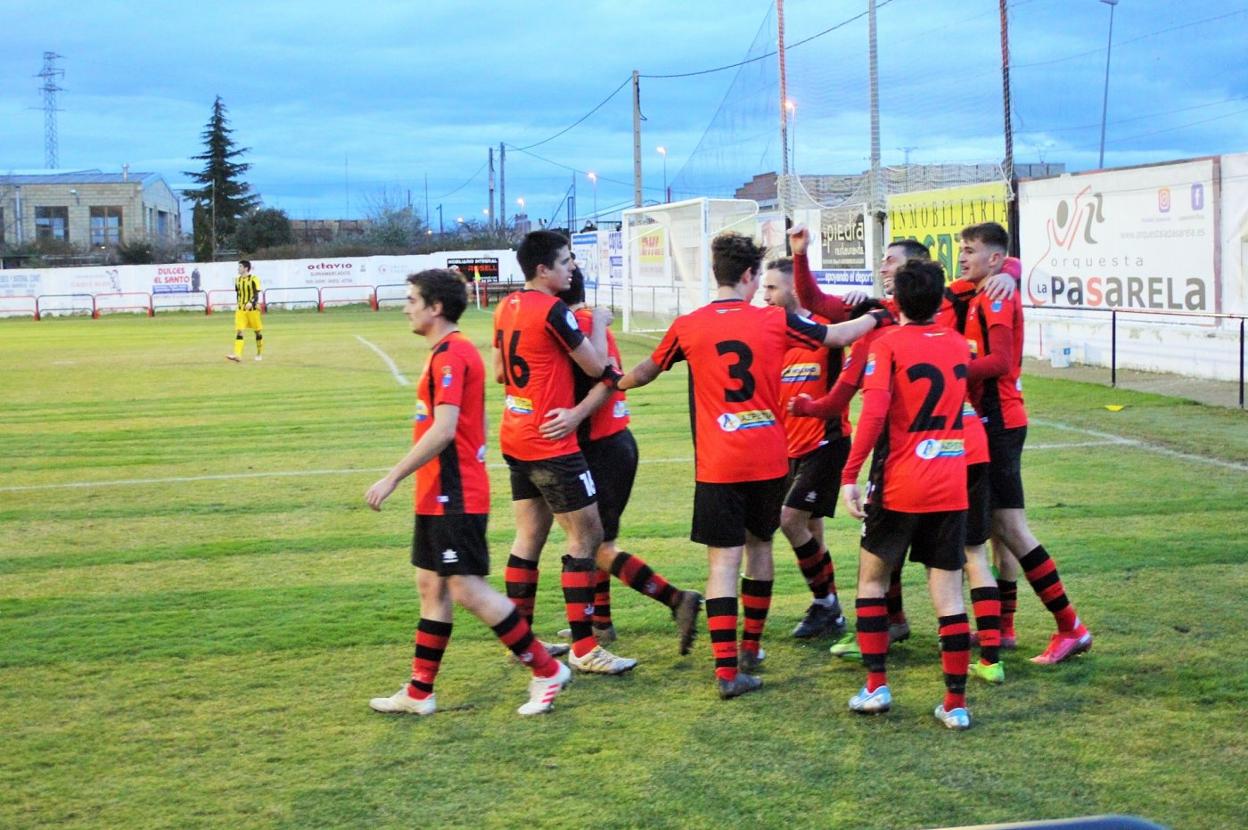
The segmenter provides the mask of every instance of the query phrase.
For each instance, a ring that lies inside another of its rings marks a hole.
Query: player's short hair
[[[1008,252],[1009,244],[1009,234],[1003,226],[994,222],[988,222],[965,227],[961,233],[962,241],[978,241],[987,247],[996,249],[1003,253]]]
[[[712,253],[712,267],[717,285],[730,287],[737,285],[743,272],[748,269],[757,274],[761,266],[766,249],[751,238],[736,232],[729,231],[720,234],[714,238],[711,245]]]
[[[431,306],[435,303],[440,303],[442,308],[442,317],[452,324],[457,322],[467,306],[467,290],[463,275],[447,269],[428,269],[423,271],[411,274],[407,278],[407,282],[415,286],[426,306]]]
[[[766,270],[776,270],[787,276],[791,277],[793,273],[793,261],[791,257],[782,257],[768,261],[766,265]]]
[[[874,310],[887,310],[887,308],[879,299],[873,298],[868,298],[858,303],[850,310],[848,319],[856,319]]]
[[[249,271],[251,270],[252,264],[250,260],[239,260],[239,264],[245,267]]]
[[[557,293],[557,297],[569,306],[577,305],[586,301],[585,286],[585,282],[584,275],[579,266],[573,265],[572,270],[572,274],[569,286],[566,290]]]
[[[912,321],[921,322],[930,319],[939,309],[944,294],[945,284],[943,267],[937,262],[910,259],[897,272],[894,277],[894,296],[902,312]]]
[[[894,241],[888,244],[887,248],[898,247],[904,251],[905,259],[915,259],[927,261],[931,259],[929,248],[916,240],[907,238]]]
[[[536,277],[538,265],[543,265],[548,268],[553,268],[560,249],[570,246],[569,239],[558,232],[546,230],[537,230],[526,234],[517,251],[517,260],[527,281]]]

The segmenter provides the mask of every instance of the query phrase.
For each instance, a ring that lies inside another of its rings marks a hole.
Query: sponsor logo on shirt
[[[817,380],[821,375],[821,366],[817,363],[797,363],[784,368],[781,379],[783,383],[799,383],[811,380]]]
[[[526,415],[533,413],[533,405],[530,399],[518,396],[511,395],[507,395],[505,399],[505,409],[513,414]]]
[[[962,413],[963,417],[975,418],[978,417],[973,405],[968,401],[964,401],[962,409]]]
[[[964,455],[964,443],[962,439],[928,439],[919,443],[915,449],[915,455],[924,460],[930,460],[941,457],[959,457]]]
[[[626,400],[617,400],[613,406],[612,417],[618,419],[628,417],[629,413],[628,405]]]
[[[722,431],[728,432],[773,426],[776,422],[774,414],[768,409],[750,410],[733,413],[723,413],[716,419]]]
[[[418,400],[416,404],[414,420],[418,422],[423,422],[429,418],[429,413],[428,408],[424,401]]]

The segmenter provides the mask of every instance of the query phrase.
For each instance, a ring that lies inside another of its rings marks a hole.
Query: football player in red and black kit
[[[636,661],[615,656],[596,642],[591,628],[595,580],[594,555],[603,538],[594,478],[573,434],[555,440],[542,434],[541,426],[550,411],[573,407],[573,362],[592,377],[619,377],[607,358],[606,332],[610,311],[595,309],[591,337],[583,335],[571,310],[555,295],[570,286],[572,258],[566,237],[542,229],[528,234],[518,248],[517,259],[526,278],[526,287],[503,298],[495,312],[493,362],[496,380],[506,386],[500,443],[510,474],[516,535],[504,575],[507,592],[523,615],[531,619],[538,581],[538,561],[554,519],[567,534],[567,552],[562,561],[561,583],[573,642],[568,660],[575,670],[616,675],[634,668]]]
[[[410,276],[406,312],[412,331],[425,337],[432,350],[417,385],[417,401],[412,450],[366,492],[365,500],[376,511],[404,478],[415,472],[415,525],[411,556],[421,600],[411,679],[395,695],[370,700],[371,709],[384,713],[430,715],[437,709],[433,686],[452,630],[452,602],[457,603],[484,622],[533,674],[529,700],[517,710],[524,716],[547,712],[570,675],[569,668],[551,657],[511,602],[488,585],[489,559],[486,532],[489,504],[489,485],[485,465],[484,366],[476,347],[458,331],[457,322],[468,302],[463,280],[446,270],[428,270]]]
[[[653,354],[625,375],[618,385],[624,390],[645,385],[683,359],[689,362],[691,421],[695,451],[695,496],[691,540],[707,546],[709,562],[706,608],[719,695],[726,699],[760,689],[762,680],[738,669],[737,582],[744,553],[745,567],[741,588],[745,619],[740,651],[751,668],[762,661],[760,641],[769,607],[774,576],[770,541],[778,525],[787,474],[785,435],[780,418],[780,381],[784,355],[790,343],[842,347],[876,326],[871,317],[831,326],[814,323],[775,307],[760,307],[749,304],[758,287],[764,249],[747,237],[731,232],[718,235],[712,242],[712,264],[719,299],[675,320]]]
[[[1046,649],[1031,662],[1053,665],[1092,648],[1092,637],[1068,598],[1054,562],[1029,529],[1025,514],[1020,462],[1028,424],[1021,388],[1021,368],[1024,331],[1021,298],[1018,294],[1007,300],[995,299],[977,291],[966,314],[965,333],[977,351],[971,369],[971,398],[987,430],[990,453],[989,477],[991,492],[994,551],[1000,576],[1002,640],[1007,647],[1015,643],[1013,620],[1017,599],[1017,579],[1021,571],[1055,619],[1057,628]],[[1008,253],[1008,232],[997,223],[984,223],[963,229],[960,256],[962,277],[977,287],[989,275],[1000,271]]]
[[[603,528],[603,541],[596,553],[597,569],[593,616],[594,636],[601,645],[617,639],[611,615],[610,582],[612,574],[637,591],[667,606],[677,623],[680,654],[687,654],[696,632],[696,623],[702,600],[701,593],[677,589],[638,556],[621,550],[616,545],[622,515],[631,495],[639,460],[637,444],[629,428],[630,417],[625,393],[587,375],[577,367],[574,371],[576,407],[550,410],[540,430],[547,438],[557,439],[574,432],[594,478],[598,491],[598,506]],[[574,265],[570,287],[558,295],[573,311],[582,332],[589,334],[592,326],[592,313],[585,303],[584,275]],[[615,369],[622,365],[616,338],[607,329],[607,353]]]
[[[967,729],[971,723],[964,699],[969,655],[969,628],[961,591],[967,500],[963,414],[969,351],[964,337],[933,322],[944,292],[943,270],[933,262],[909,261],[896,273],[895,288],[901,326],[873,342],[864,372],[864,402],[850,456],[842,474],[842,491],[850,514],[865,521],[859,563],[858,595],[856,602],[859,647],[868,671],[866,685],[848,701],[851,711],[880,714],[892,706],[885,668],[889,639],[885,596],[891,570],[906,554],[927,567],[929,589],[938,618],[946,693],[934,716],[950,729]],[[857,484],[858,474],[869,452],[873,457],[866,505]]]
[[[800,639],[840,635],[846,626],[836,592],[835,571],[824,537],[824,517],[833,517],[839,494],[839,479],[850,445],[850,422],[843,410],[841,418],[824,420],[797,417],[790,412],[792,401],[799,396],[811,398],[826,394],[840,370],[841,350],[791,344],[784,357],[780,396],[789,462],[789,486],[780,513],[780,527],[794,551],[813,600],[805,615],[791,634]],[[786,258],[769,262],[763,276],[763,298],[766,303],[820,323],[834,322],[825,317],[809,313],[798,304],[793,285],[793,260]]]

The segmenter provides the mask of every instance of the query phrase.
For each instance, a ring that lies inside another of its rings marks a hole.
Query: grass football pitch
[[[1029,435],[1024,467],[1032,528],[1058,562],[1069,593],[1096,639],[1092,653],[1053,668],[1026,662],[1045,646],[1053,621],[1024,583],[1020,586],[1019,651],[1007,654],[1005,686],[969,685],[972,730],[948,733],[930,715],[942,692],[934,619],[919,568],[907,568],[904,590],[914,635],[890,654],[891,714],[867,719],[846,710],[864,672],[827,654],[828,641],[796,642],[788,634],[809,601],[789,546],[776,535],[777,579],[761,693],[722,703],[713,692],[708,638],[701,629],[692,656],[679,657],[668,611],[616,582],[612,589],[619,653],[641,661],[626,677],[579,677],[545,718],[518,718],[528,680],[484,626],[460,610],[436,689],[441,710],[430,718],[378,716],[366,700],[395,691],[407,677],[418,604],[408,561],[412,496],[405,484],[378,515],[364,505],[363,491],[408,449],[414,396],[368,344],[393,358],[399,374],[415,381],[427,350],[396,310],[268,314],[265,361],[228,364],[231,315],[1,321],[0,462],[0,827],[212,827],[917,828],[1122,812],[1178,828],[1242,827],[1248,766],[1244,702],[1248,697],[1248,418],[1240,412],[1060,380],[1028,378]],[[692,463],[683,366],[629,397],[643,462],[620,541],[679,586],[703,588],[705,553],[688,542]],[[512,532],[507,483],[495,439],[491,448],[493,584],[498,585]],[[548,640],[564,625],[557,575],[562,536],[556,531],[547,550],[535,628]],[[852,608],[858,525],[842,515],[827,524],[841,598]],[[484,351],[489,341],[489,317],[470,311],[463,326]],[[620,337],[629,366],[653,348],[653,339]],[[499,387],[489,386],[490,410],[497,424]]]

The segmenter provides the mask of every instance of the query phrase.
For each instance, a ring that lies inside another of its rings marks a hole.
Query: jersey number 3
[[[754,358],[752,351],[746,343],[735,340],[729,340],[716,343],[716,351],[721,356],[731,355],[736,357],[736,361],[727,367],[729,377],[740,384],[736,389],[725,389],[725,401],[732,403],[740,403],[748,401],[754,396],[756,381],[750,371]]]

